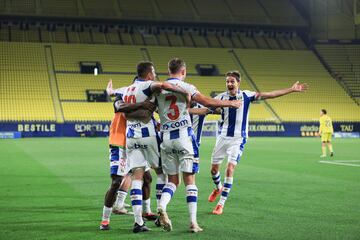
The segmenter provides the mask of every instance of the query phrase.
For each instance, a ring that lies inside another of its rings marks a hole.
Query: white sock
[[[159,203],[162,193],[162,191],[165,185],[166,181],[166,175],[164,174],[159,174],[158,176],[157,174],[156,190],[157,207],[159,207]]]
[[[114,207],[119,208],[117,209],[121,209],[124,205],[124,202],[126,198],[127,194],[127,192],[122,190],[119,190],[118,192],[116,201]]]
[[[162,192],[161,199],[160,199],[158,208],[160,208],[166,211],[167,206],[176,190],[176,185],[174,183],[168,182],[164,187]]]
[[[150,204],[151,202],[150,198],[146,200],[143,200],[143,212],[145,213],[149,213],[153,212],[151,210]]]
[[[233,181],[233,177],[226,177],[224,183],[223,189],[222,190],[220,199],[218,204],[222,205],[223,207],[224,205],[226,200],[227,200],[229,192],[230,192],[232,185]]]
[[[135,222],[141,226],[144,224],[142,216],[142,189],[143,181],[139,180],[133,180],[131,186],[131,191],[130,193],[131,197],[132,207],[134,214]]]
[[[110,217],[112,212],[112,208],[109,208],[105,206],[103,208],[102,221],[106,221],[110,222]]]
[[[190,221],[192,223],[197,223],[197,202],[198,190],[196,185],[187,185],[186,188],[187,203],[189,211]]]
[[[221,176],[219,171],[214,175],[212,175],[212,177],[213,181],[216,186],[217,189],[221,189],[222,186],[221,181]]]

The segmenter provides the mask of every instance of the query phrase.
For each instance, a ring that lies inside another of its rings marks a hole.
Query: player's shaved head
[[[175,58],[171,59],[168,63],[168,69],[170,74],[175,74],[179,72],[183,67],[186,68],[186,66],[185,61],[179,58]]]
[[[241,79],[241,75],[239,71],[230,71],[226,73],[225,76],[225,77],[229,77],[229,76],[233,77],[239,82]]]
[[[138,77],[142,79],[146,78],[147,75],[152,72],[153,67],[154,69],[154,64],[152,62],[148,61],[143,61],[139,63],[138,62],[137,69],[137,73]]]

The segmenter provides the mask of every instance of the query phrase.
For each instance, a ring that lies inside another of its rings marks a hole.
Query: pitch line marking
[[[354,164],[346,163],[345,161],[341,161],[337,160],[339,161],[319,161],[319,163],[331,164],[338,165],[349,166],[356,167],[360,167],[360,165],[356,164]],[[350,160],[348,161],[355,162],[360,162],[360,160]]]
[[[341,162],[345,163],[350,162],[360,162],[360,160],[335,160],[332,162]]]

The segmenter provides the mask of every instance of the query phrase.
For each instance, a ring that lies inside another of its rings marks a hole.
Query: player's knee
[[[180,183],[180,181],[178,180],[176,180],[172,182],[176,187],[179,187]]]
[[[150,185],[152,182],[152,177],[150,173],[150,171],[146,171],[148,172],[145,172],[143,177],[144,185]]]
[[[234,171],[233,169],[229,169],[229,167],[226,171],[226,176],[232,176]]]
[[[231,164],[230,163],[227,167],[226,172],[226,176],[233,176],[234,171],[235,167],[235,165]]]
[[[180,179],[178,177],[172,176],[169,175],[168,178],[168,182],[169,182],[173,183],[176,187],[178,187],[180,183]]]
[[[119,189],[120,185],[122,181],[122,177],[118,177],[120,176],[116,177],[113,177],[112,179],[111,188],[114,189]]]
[[[216,166],[212,165],[211,170],[211,174],[214,175],[217,173],[219,169],[218,170],[218,166]]]

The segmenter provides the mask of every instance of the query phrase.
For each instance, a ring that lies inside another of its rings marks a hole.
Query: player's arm
[[[257,100],[266,99],[270,99],[280,97],[291,93],[298,92],[303,92],[307,90],[308,88],[307,84],[300,84],[298,80],[297,82],[292,85],[292,87],[284,89],[272,91],[270,92],[260,92],[255,95],[255,99]]]
[[[126,118],[130,120],[133,119],[134,119],[145,122],[149,122],[152,116],[153,112],[149,110],[145,109],[138,109],[136,110],[131,112],[125,113]]]
[[[323,125],[324,125],[322,121],[323,120],[320,120],[319,133],[318,133],[320,136],[323,130]]]
[[[167,82],[153,82],[150,87],[152,93],[158,93],[162,91],[160,90],[164,90],[176,93],[178,93],[184,96],[186,100],[188,107],[190,107],[191,96],[190,95],[187,91],[179,86],[171,84]]]
[[[107,94],[110,96],[115,96],[115,90],[113,89],[112,80],[113,79],[110,79],[107,85],[106,90]]]
[[[157,93],[162,91],[160,90],[164,90],[176,93],[182,94],[186,99],[188,106],[190,106],[191,97],[189,93],[184,89],[179,86],[171,84],[167,82],[153,82],[150,87],[150,88],[153,93]]]
[[[156,105],[148,100],[145,101],[140,103],[125,103],[120,99],[116,99],[114,103],[115,110],[119,112],[130,113],[139,109],[146,110],[150,111],[151,113],[156,110]]]
[[[208,108],[190,108],[189,111],[190,114],[196,115],[200,115],[215,114],[220,114],[221,112],[221,108],[217,108],[213,110]]]
[[[194,95],[193,95],[192,99],[197,102],[201,104],[206,107],[212,108],[227,107],[239,108],[241,105],[241,101],[239,100],[231,100],[233,101],[226,100],[222,100],[214,98],[211,98],[203,95],[199,92]]]
[[[171,84],[167,82],[153,82],[150,87],[150,88],[153,93],[160,92],[162,90],[166,90],[171,92],[178,93],[185,95],[189,94],[182,88],[178,86]]]
[[[191,108],[188,110],[190,114],[197,115],[206,115],[210,113],[210,109],[206,108]]]

